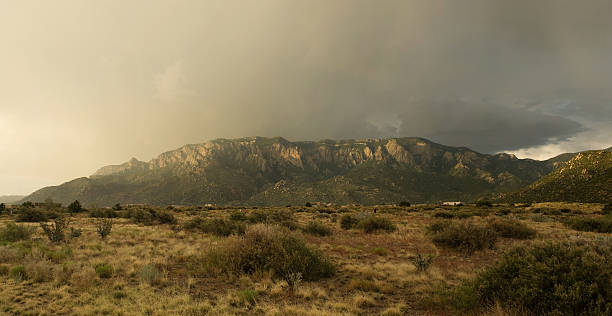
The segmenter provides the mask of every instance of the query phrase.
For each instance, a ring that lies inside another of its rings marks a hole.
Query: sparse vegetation
[[[569,227],[576,230],[583,231],[587,231],[603,233],[612,233],[612,217],[608,216],[604,217],[600,217],[596,218],[586,217],[572,218],[565,221],[565,224]]]
[[[303,229],[303,231],[307,233],[312,235],[323,236],[327,236],[332,235],[332,231],[329,227],[322,223],[318,221],[310,221]]]
[[[107,263],[99,263],[94,266],[95,272],[99,278],[110,278],[114,275],[114,270],[113,266]]]
[[[525,224],[515,219],[495,219],[490,224],[494,231],[496,231],[501,237],[519,239],[531,239],[535,237],[536,231]]]
[[[340,222],[341,228],[347,230],[353,228],[359,221],[356,217],[350,214],[346,214],[342,216]]]
[[[458,250],[467,254],[471,254],[476,251],[486,249],[490,249],[494,247],[497,240],[497,233],[491,227],[484,225],[478,225],[471,223],[465,223],[457,221],[452,221],[445,225],[437,224],[428,228],[431,233],[431,238],[434,243],[439,246]]]
[[[69,223],[67,219],[63,218],[56,218],[53,224],[42,223],[41,221],[40,226],[49,240],[52,242],[60,242],[65,240],[65,231]]]
[[[107,236],[110,235],[112,228],[113,224],[113,220],[111,219],[99,219],[96,223],[96,230],[98,234],[102,240],[106,239]]]
[[[9,222],[2,228],[0,228],[0,241],[10,242],[14,242],[22,240],[29,240],[31,237],[35,230],[34,228],[26,225],[21,224],[17,224],[13,222]]]
[[[380,231],[391,232],[396,231],[396,227],[388,218],[379,217],[371,216],[373,217],[368,217],[358,222],[355,226],[361,229],[366,233],[372,233]]]

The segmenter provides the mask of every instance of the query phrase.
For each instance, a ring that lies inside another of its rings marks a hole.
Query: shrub
[[[162,279],[163,275],[162,273],[155,265],[151,264],[147,264],[141,268],[138,274],[140,279],[145,282],[152,285],[160,283]]]
[[[478,226],[471,223],[452,222],[445,226],[439,227],[439,231],[432,233],[432,241],[437,245],[443,247],[455,249],[463,252],[469,255],[475,251],[487,248],[493,248],[497,240],[497,234],[494,230],[487,226]]]
[[[299,227],[295,218],[293,211],[286,209],[281,209],[277,210],[254,210],[247,216],[247,220],[252,223],[278,224],[278,225],[286,227],[292,230],[296,229]]]
[[[16,222],[43,222],[48,220],[49,219],[48,214],[38,209],[27,207],[29,208],[22,208],[18,214],[16,220]]]
[[[324,224],[320,222],[314,221],[310,221],[303,229],[303,231],[309,234],[313,235],[324,236],[328,236],[332,234],[332,230],[327,226]]]
[[[312,207],[312,204],[310,202],[306,202],[305,205],[305,207]]]
[[[258,293],[254,290],[249,288],[238,292],[237,294],[238,298],[243,305],[251,306],[256,305]]]
[[[612,268],[610,264],[612,249],[609,245],[600,247],[563,243],[545,243],[526,248],[516,248],[506,253],[500,262],[480,273],[476,279],[466,283],[457,290],[460,295],[456,295],[456,305],[467,308],[472,308],[478,305],[490,305],[497,301],[506,308],[528,307],[531,313],[537,315],[608,315],[612,310]]]
[[[29,240],[36,229],[34,227],[30,227],[26,225],[20,225],[13,222],[8,222],[4,228],[0,229],[0,241],[4,241],[13,242],[21,240]]]
[[[230,220],[235,221],[246,221],[247,219],[246,213],[244,211],[239,210],[232,212],[230,215]]]
[[[171,211],[156,211],[155,214],[155,218],[162,224],[176,224],[177,220],[176,219]]]
[[[83,209],[79,201],[77,200],[75,200],[75,201],[68,205],[67,209],[71,214],[73,213],[77,213],[83,211]]]
[[[21,265],[18,265],[11,267],[8,274],[9,274],[9,278],[10,277],[17,281],[21,281],[25,279],[27,274],[26,275],[26,271],[25,266]]]
[[[9,267],[8,265],[0,264],[0,276],[8,275],[9,271]]]
[[[43,230],[45,234],[51,242],[59,242],[64,240],[65,236],[64,232],[68,224],[67,220],[63,218],[57,218],[53,224],[49,224],[40,222],[40,225]]]
[[[437,211],[439,212],[435,212],[433,216],[437,218],[444,218],[449,219],[457,217],[453,214],[449,212],[445,211]]]
[[[531,228],[525,224],[515,219],[498,219],[491,222],[490,225],[499,235],[506,238],[523,239],[529,239],[534,238],[536,234],[536,230]]]
[[[113,209],[95,209],[90,212],[90,217],[95,218],[117,218],[118,216],[117,212]]]
[[[362,229],[366,233],[371,233],[381,231],[391,232],[396,230],[395,226],[389,219],[381,217],[377,217],[371,216],[373,217],[368,217],[358,223],[355,227]]]
[[[99,263],[94,266],[94,267],[96,274],[101,278],[110,278],[112,277],[114,273],[114,269],[112,265],[105,263]]]
[[[411,206],[410,202],[406,201],[401,201],[399,204],[399,206],[403,207],[407,207]]]
[[[0,215],[4,213],[6,210],[6,205],[4,203],[0,203]]]
[[[491,207],[493,206],[491,202],[486,200],[481,200],[476,202],[476,206],[481,207]]]
[[[335,274],[335,266],[321,252],[308,248],[305,242],[289,232],[277,226],[258,224],[249,227],[243,237],[231,237],[216,247],[209,250],[204,257],[204,266],[212,272],[223,272],[231,274],[238,274],[242,273],[251,274],[261,272],[270,272],[275,276],[286,280],[294,273],[300,273],[305,281],[312,281],[331,276]]]
[[[70,238],[72,239],[80,237],[82,234],[82,230],[80,229],[76,229],[72,227],[70,229]]]
[[[417,269],[418,272],[427,272],[433,262],[434,256],[430,254],[426,256],[420,253],[417,253],[417,255],[413,257],[410,258],[410,260]]]
[[[353,228],[359,221],[355,216],[348,214],[346,214],[341,217],[340,222],[341,228],[347,230]]]
[[[612,214],[612,203],[609,203],[605,205],[602,209],[603,214],[607,215]]]
[[[205,219],[198,217],[184,224],[185,229],[197,229],[205,233],[212,234],[218,236],[228,236],[234,234],[243,234],[245,230],[245,224],[238,222],[219,218],[211,219]]]
[[[98,234],[103,241],[109,234],[110,234],[112,229],[113,223],[112,219],[99,219],[96,223],[96,229]]]
[[[37,261],[26,264],[25,269],[27,277],[32,280],[36,282],[42,282],[49,281],[53,279],[53,264],[47,260]]]
[[[612,218],[607,217],[593,218],[583,218],[573,218],[565,221],[565,225],[573,229],[581,231],[587,231],[603,233],[612,233]]]
[[[112,210],[119,211],[117,210],[121,210],[123,209],[121,205],[119,203],[115,204],[112,208]]]

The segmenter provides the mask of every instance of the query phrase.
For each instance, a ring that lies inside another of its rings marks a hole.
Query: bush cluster
[[[608,216],[604,217],[592,218],[579,217],[581,218],[573,218],[565,221],[565,225],[573,229],[581,231],[586,231],[604,233],[612,233],[612,218]]]
[[[20,209],[17,215],[16,222],[44,222],[50,219],[56,218],[59,216],[56,212],[44,211],[39,209],[28,207]]]
[[[294,230],[299,227],[293,211],[286,209],[264,210],[256,209],[251,212],[247,217],[247,221],[251,223],[256,223],[275,224]]]
[[[115,218],[119,217],[119,214],[113,209],[95,209],[91,211],[90,212],[90,217],[95,218]]]
[[[340,222],[341,228],[347,230],[353,228],[359,221],[355,216],[348,214],[346,214],[341,217]]]
[[[299,272],[305,281],[312,281],[331,276],[335,274],[335,265],[319,251],[308,248],[305,242],[287,230],[275,225],[256,224],[249,227],[242,237],[235,236],[228,239],[219,245],[211,249],[204,255],[203,260],[204,267],[208,270],[215,273],[223,272],[230,274],[251,274],[261,272],[271,272],[274,276],[287,280],[293,275]]]
[[[467,282],[455,290],[452,296],[456,306],[465,309],[473,309],[480,306],[488,306],[496,302],[509,309],[520,308],[527,308],[532,315],[610,315],[612,311],[612,250],[611,244],[600,246],[581,245],[566,243],[543,243],[527,248],[516,248],[506,253],[500,262],[480,273],[475,280]]]
[[[36,228],[25,225],[22,225],[11,222],[9,222],[2,228],[0,228],[0,241],[13,242],[23,240],[29,240],[34,232]]]
[[[196,229],[201,231],[205,233],[212,234],[218,236],[228,236],[234,234],[244,234],[246,225],[242,222],[229,220],[218,218],[210,219],[206,219],[201,217],[197,217],[183,224],[184,229],[192,230]]]
[[[531,228],[525,224],[515,219],[497,219],[490,222],[490,225],[501,237],[517,239],[529,239],[534,238],[536,234],[536,230]]]
[[[366,233],[372,233],[380,231],[392,232],[396,230],[396,227],[389,219],[381,217],[370,216],[358,222],[354,227],[361,229]]]
[[[332,235],[332,231],[329,227],[322,223],[317,221],[310,221],[309,223],[302,228],[302,230],[306,233],[313,235],[323,236],[327,236]]]
[[[497,232],[489,226],[484,226],[467,223],[451,221],[446,221],[446,223],[433,223],[428,229],[431,236],[432,240],[436,245],[457,250],[467,254],[471,254],[476,251],[488,248],[493,248],[497,240]]]
[[[127,212],[127,217],[131,219],[135,222],[146,225],[163,224],[176,224],[177,220],[176,219],[171,211],[163,210],[157,210],[149,208],[129,208]]]

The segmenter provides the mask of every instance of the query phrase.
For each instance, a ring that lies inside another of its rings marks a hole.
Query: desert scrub
[[[488,226],[481,226],[470,223],[466,223],[455,221],[448,221],[448,223],[443,224],[437,223],[431,224],[435,227],[430,226],[428,230],[432,240],[435,244],[442,247],[451,248],[465,253],[469,255],[478,250],[481,250],[487,248],[493,248],[497,240],[497,234],[493,229]]]
[[[206,233],[225,237],[234,234],[243,234],[245,230],[246,225],[244,223],[220,218],[210,219],[206,219],[199,217],[197,217],[183,224],[184,229],[192,230],[196,229]]]
[[[145,282],[152,285],[159,284],[163,278],[163,274],[158,267],[153,264],[148,264],[144,266],[143,266],[138,273],[139,278],[144,282]]]
[[[105,240],[107,236],[111,234],[113,224],[113,220],[109,218],[103,218],[98,220],[96,223],[96,230],[98,234],[102,240]]]
[[[213,273],[223,272],[229,274],[238,275],[243,273],[248,274],[270,272],[275,276],[286,280],[294,273],[300,273],[305,281],[311,281],[334,275],[335,271],[335,265],[319,251],[308,248],[305,242],[292,233],[280,227],[261,224],[257,224],[249,227],[242,237],[235,236],[231,237],[220,244],[210,249],[203,257],[203,264],[205,269]]]
[[[495,230],[501,237],[517,239],[530,239],[534,238],[536,234],[536,230],[531,228],[525,224],[515,219],[494,219],[490,224],[493,230]]]
[[[476,279],[465,283],[456,289],[453,295],[455,304],[462,309],[472,309],[491,305],[496,302],[509,309],[527,307],[532,315],[609,315],[612,311],[612,255],[612,248],[610,244],[597,246],[550,242],[535,245],[528,248],[516,248],[507,252],[500,262],[480,273]]]
[[[294,230],[299,227],[293,211],[289,209],[264,210],[260,209],[255,209],[247,216],[247,220],[251,223],[256,223],[275,224]]]
[[[21,224],[17,224],[13,222],[9,222],[2,228],[0,228],[0,241],[13,242],[23,240],[30,240],[33,233],[34,233],[35,229],[34,227],[30,227],[26,225]]]
[[[16,281],[21,281],[25,279],[26,277],[26,270],[24,265],[17,265],[10,268],[8,275]]]
[[[112,265],[105,263],[99,263],[94,266],[95,271],[99,278],[110,278],[112,277],[114,273],[114,269]]]
[[[302,230],[306,233],[313,235],[322,236],[327,236],[332,235],[332,231],[329,227],[322,223],[317,221],[310,221]]]
[[[64,218],[55,219],[53,224],[49,224],[41,222],[40,225],[45,234],[51,242],[62,242],[65,238],[65,230],[68,225],[68,220]]]
[[[353,228],[359,221],[355,216],[348,214],[346,214],[342,216],[340,220],[340,225],[342,229],[347,230]]]
[[[395,225],[387,218],[370,216],[362,220],[357,223],[356,228],[362,229],[366,233],[372,233],[380,231],[391,232],[395,231],[396,229]]]
[[[588,218],[582,217],[574,218],[564,221],[565,225],[575,230],[584,231],[596,232],[603,233],[612,233],[612,217],[608,216],[595,218]]]

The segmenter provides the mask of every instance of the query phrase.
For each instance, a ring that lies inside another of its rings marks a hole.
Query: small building
[[[460,201],[446,201],[441,203],[443,204],[441,205],[446,206],[460,206],[464,205],[464,203]]]

